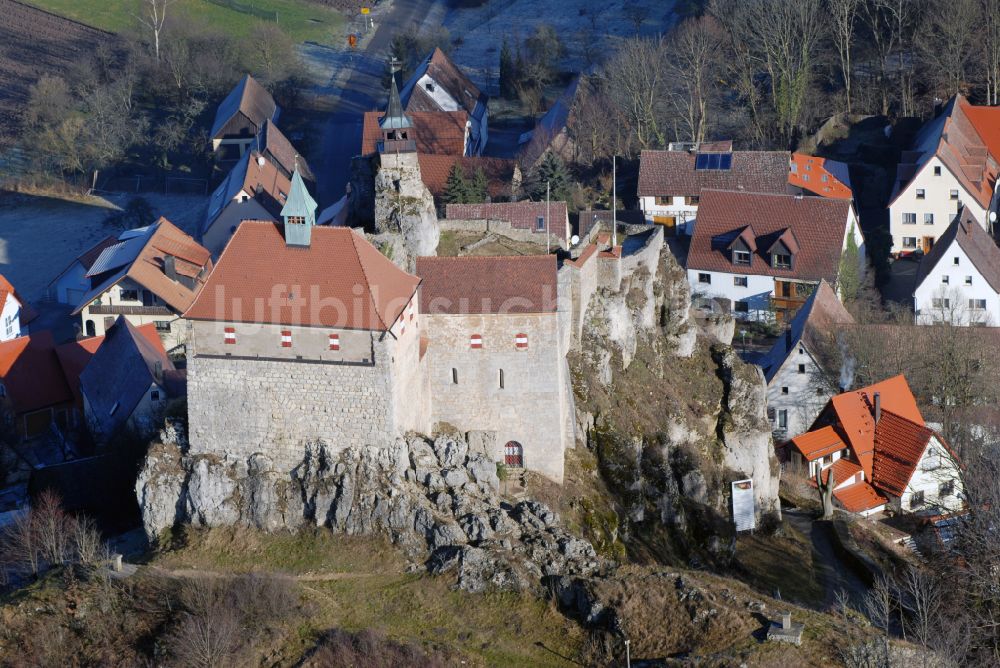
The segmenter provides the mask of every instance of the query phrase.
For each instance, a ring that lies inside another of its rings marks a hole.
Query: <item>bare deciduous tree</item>
[[[609,98],[616,108],[627,126],[635,147],[639,150],[664,146],[666,139],[665,131],[667,114],[665,101],[662,92],[665,70],[660,64],[669,60],[670,56],[666,42],[662,39],[631,39],[624,42],[614,58],[610,60],[604,70]]]
[[[663,62],[667,72],[668,102],[675,112],[676,124],[675,138],[684,141],[702,142],[708,138],[711,111],[717,100],[719,83],[723,66],[722,56],[725,39],[723,31],[714,17],[708,16],[682,22],[670,36],[672,57]]]
[[[139,8],[134,15],[140,23],[151,31],[153,36],[154,52],[156,62],[160,62],[160,42],[167,16],[167,8],[177,0],[139,0],[140,4]]]
[[[833,41],[837,51],[841,75],[843,81],[846,111],[848,114],[852,113],[852,82],[853,64],[852,55],[855,48],[855,36],[859,7],[863,0],[829,0]]]

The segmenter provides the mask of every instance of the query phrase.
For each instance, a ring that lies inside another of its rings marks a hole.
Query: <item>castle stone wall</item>
[[[558,346],[558,314],[421,315],[429,338],[427,362],[434,423],[447,423],[463,431],[495,431],[497,436],[491,458],[503,462],[505,443],[515,440],[523,446],[524,466],[559,482],[563,479],[564,450],[573,444],[573,434],[568,433],[567,377],[565,359]],[[515,349],[514,338],[520,332],[528,335],[528,350]],[[483,348],[478,350],[469,347],[472,333],[482,335]],[[499,385],[501,369],[503,373],[503,388]]]

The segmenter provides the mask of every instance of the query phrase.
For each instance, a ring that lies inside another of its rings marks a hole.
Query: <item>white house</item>
[[[212,149],[221,160],[237,159],[243,156],[260,132],[266,121],[277,121],[280,110],[273,98],[254,78],[247,73],[219,105],[209,134]]]
[[[57,279],[57,294],[61,289],[66,297],[75,297],[81,291],[72,314],[79,317],[82,333],[88,337],[103,335],[121,314],[133,325],[154,324],[168,350],[185,342],[186,333],[181,325],[180,315],[193,301],[212,268],[212,261],[208,251],[163,217],[152,225],[124,232],[110,245],[103,241],[82,256],[87,262],[76,259]],[[76,277],[81,267],[89,265],[79,282]]]
[[[645,150],[641,152],[638,192],[640,206],[648,222],[660,224],[692,234],[693,225],[696,218],[703,189],[740,190],[751,192],[784,194],[788,191],[789,153],[780,151],[733,151],[731,140],[697,145],[672,145],[670,150]]]
[[[945,323],[964,326],[973,325],[1000,326],[1000,249],[966,208],[949,226],[929,253],[922,259],[918,272],[914,294],[914,311],[917,324]]]
[[[244,220],[277,220],[290,190],[290,180],[274,162],[254,149],[245,153],[210,197],[205,219],[200,230],[200,243],[211,252],[216,259],[235,232],[237,226]]]
[[[686,268],[693,296],[714,301],[724,310],[733,312],[740,319],[788,321],[812,293],[822,279],[837,287],[844,252],[850,245],[857,249],[858,272],[864,273],[865,263],[865,242],[850,200],[738,191],[703,190],[698,217],[686,260]]]
[[[811,430],[790,440],[790,461],[812,477],[819,468],[824,482],[834,475],[834,498],[845,510],[863,515],[874,514],[888,507],[895,511],[933,515],[960,511],[965,504],[960,462],[941,435],[926,426],[905,378],[901,375],[858,390],[833,396]]]
[[[31,307],[19,296],[13,286],[4,276],[0,275],[0,342],[11,340],[27,333],[27,324],[34,317],[35,313]]]
[[[765,358],[760,362],[767,384],[767,411],[775,441],[779,443],[805,431],[811,426],[831,397],[839,391],[835,378],[840,368],[831,368],[835,363],[830,353],[837,348],[836,333],[844,327],[854,324],[853,318],[840,301],[834,290],[824,279],[798,312],[783,335],[777,339]]]
[[[481,155],[488,141],[488,99],[440,48],[435,48],[431,54],[421,63],[400,90],[400,97],[405,113],[438,111],[451,112],[463,110],[467,112],[470,126],[468,151],[465,155],[476,156]]]
[[[917,136],[912,150],[903,153],[889,204],[889,217],[893,256],[919,251],[927,254],[964,207],[971,218],[986,227],[999,168],[997,161],[980,131],[991,116],[981,114],[960,95],[952,98],[940,114],[923,126]]]

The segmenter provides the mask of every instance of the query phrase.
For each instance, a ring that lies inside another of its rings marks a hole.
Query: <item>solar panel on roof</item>
[[[720,162],[719,169],[727,171],[731,169],[732,161],[732,154],[724,154],[720,156]]]
[[[122,241],[103,250],[84,277],[92,277],[124,266],[134,261],[138,256],[145,244],[145,237],[134,237],[126,241]]]
[[[708,155],[703,154],[697,154],[696,159],[695,170],[702,170],[707,169]]]
[[[720,158],[720,154],[712,154],[708,156],[708,169],[715,170],[719,170]]]

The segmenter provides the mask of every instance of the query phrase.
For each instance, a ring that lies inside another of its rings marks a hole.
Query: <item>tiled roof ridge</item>
[[[388,331],[392,325],[386,324],[385,319],[379,309],[371,289],[371,283],[364,263],[361,258],[360,252],[357,245],[357,235],[348,229],[351,239],[351,244],[357,261],[365,281],[366,291],[374,312],[379,322],[382,326],[383,330]]]

